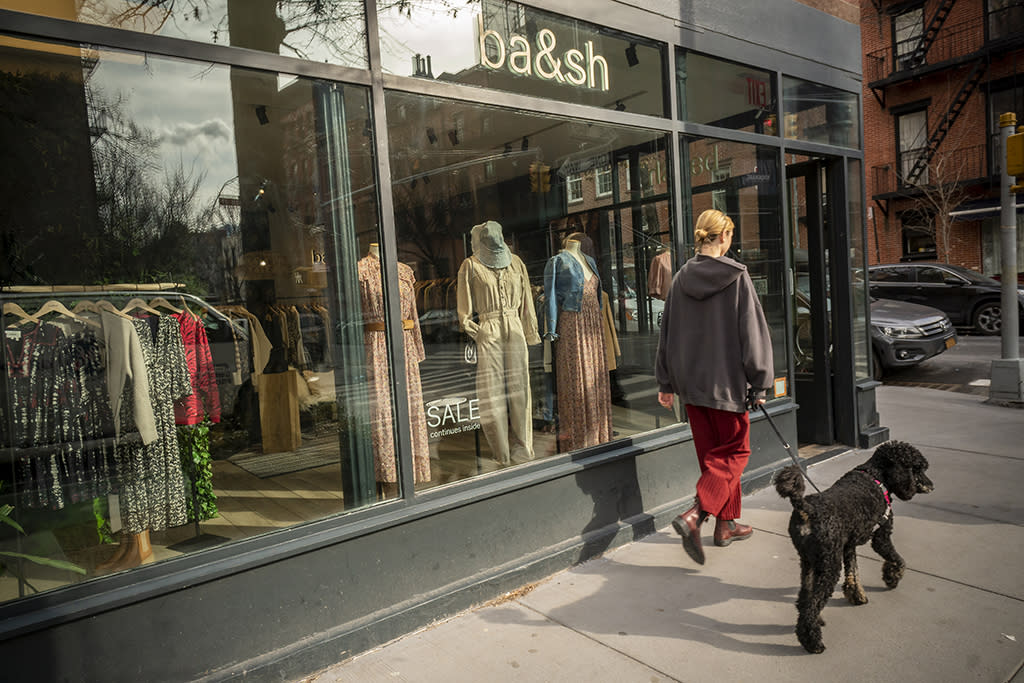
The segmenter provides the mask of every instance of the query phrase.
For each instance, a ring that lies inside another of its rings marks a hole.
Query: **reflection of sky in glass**
[[[386,73],[407,76],[413,74],[413,57],[417,54],[430,55],[432,73],[436,77],[444,72],[455,73],[477,64],[477,53],[475,24],[480,11],[479,2],[472,0],[459,10],[453,19],[450,10],[443,9],[440,4],[428,2],[414,10],[411,18],[404,15],[399,9],[393,7],[379,12],[379,24],[382,67]]]
[[[151,57],[142,62],[141,58],[124,60],[120,54],[104,53],[89,82],[91,88],[108,101],[122,100],[120,106],[124,116],[159,139],[157,152],[162,175],[155,178],[158,183],[180,166],[193,178],[205,174],[200,190],[200,207],[209,206],[215,201],[221,187],[237,175],[230,85],[226,68]]]
[[[244,16],[232,22],[227,0],[70,0],[66,3],[42,3],[37,0],[14,3],[13,9],[155,35],[223,45],[232,45],[232,23],[235,34],[234,45],[266,50],[283,55],[359,68],[367,67],[364,12],[361,0],[291,0],[238,2],[231,6],[232,11],[242,11]],[[279,43],[273,32],[282,23],[285,31]],[[260,11],[266,16],[253,16]]]

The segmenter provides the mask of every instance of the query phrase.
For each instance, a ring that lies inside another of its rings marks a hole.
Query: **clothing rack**
[[[187,300],[233,327],[231,319],[218,311],[208,302],[179,289],[187,286],[180,283],[120,283],[109,285],[19,285],[0,287],[0,304],[9,300],[40,300],[48,297],[65,299],[132,298],[144,293],[148,297],[162,295],[173,303],[176,298],[184,305]],[[195,533],[193,537],[168,547],[173,550],[181,551],[192,550],[224,543],[228,538],[203,532],[200,526],[197,486],[198,473],[193,459],[189,457],[189,465]],[[6,373],[0,374],[0,387],[3,397],[9,396]],[[13,414],[9,414],[9,434],[14,434]],[[14,445],[7,449],[12,462],[14,457]],[[23,596],[23,588],[19,576],[19,594]],[[6,358],[4,362],[2,367],[6,367]]]

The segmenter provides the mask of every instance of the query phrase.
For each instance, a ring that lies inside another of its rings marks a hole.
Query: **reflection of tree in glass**
[[[329,58],[346,65],[365,64],[366,30],[362,0],[149,0],[142,2],[127,0],[82,0],[78,12],[81,21],[154,34],[178,35],[183,37],[263,50],[319,61]],[[456,16],[462,6],[477,4],[479,0],[384,0],[376,5],[380,13],[396,11],[410,17],[418,6]]]
[[[180,159],[175,167],[165,165],[159,154],[159,140],[155,134],[125,116],[123,94],[109,101],[97,88],[88,88],[87,97],[92,120],[105,122],[93,142],[93,157],[98,224],[90,251],[93,257],[93,279],[100,281],[176,281],[188,283],[196,290],[197,266],[196,234],[208,226],[207,209],[200,208],[198,196],[205,174],[186,171]]]

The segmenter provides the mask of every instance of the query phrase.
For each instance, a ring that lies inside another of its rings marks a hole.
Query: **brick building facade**
[[[889,2],[885,0],[861,0],[861,31],[864,59],[864,139],[866,187],[868,202],[868,253],[870,263],[922,260],[950,262],[992,275],[999,272],[998,241],[1000,160],[998,114],[1011,110],[1024,120],[1024,2],[1017,0],[929,0],[922,2]]]

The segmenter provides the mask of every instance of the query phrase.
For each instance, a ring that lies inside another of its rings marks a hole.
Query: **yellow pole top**
[[[1000,128],[1012,126],[1016,126],[1016,116],[1014,112],[1008,112],[1001,114],[999,121]]]

